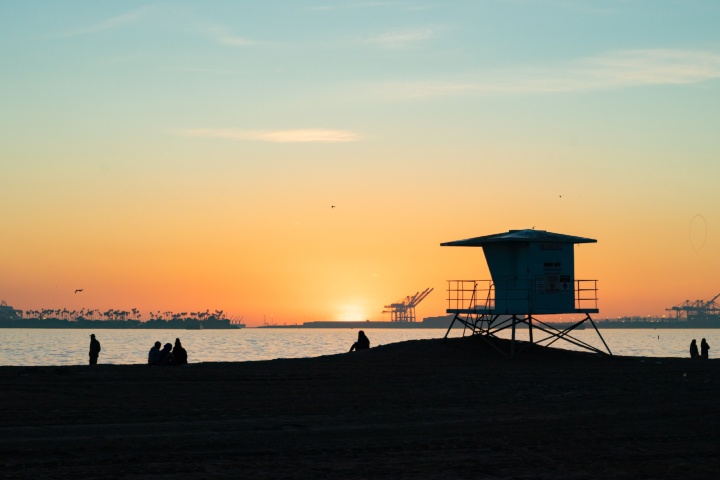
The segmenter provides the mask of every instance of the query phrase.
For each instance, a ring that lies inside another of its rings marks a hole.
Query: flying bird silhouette
[[[83,292],[83,289],[76,289],[74,293]]]
[[[332,209],[336,208],[335,205],[332,205],[331,208],[334,208]]]

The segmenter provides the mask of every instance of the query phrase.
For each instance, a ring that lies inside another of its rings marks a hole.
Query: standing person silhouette
[[[360,330],[358,333],[358,340],[350,347],[350,352],[357,351],[365,349],[369,349],[370,345],[369,339],[365,336],[364,331]]]
[[[691,342],[689,352],[690,350],[690,355],[691,359],[698,359],[699,357],[698,347],[695,339],[694,338]]]
[[[89,335],[91,339],[90,343],[89,356],[89,365],[96,365],[99,355],[101,348],[100,342],[96,339],[94,334]]]
[[[704,337],[701,341],[701,348],[700,346],[701,352],[701,359],[706,360],[709,358],[709,350],[710,348],[708,343],[707,343],[705,338]]]

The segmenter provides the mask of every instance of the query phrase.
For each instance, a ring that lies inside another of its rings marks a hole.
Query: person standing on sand
[[[175,344],[172,353],[173,365],[185,365],[188,363],[187,358],[187,352],[182,346],[179,338],[176,338]]]
[[[699,355],[698,348],[696,343],[696,339],[691,340],[690,349],[690,355],[691,359],[698,359]]]
[[[707,343],[705,338],[704,337],[701,341],[701,348],[700,346],[701,352],[701,359],[706,360],[709,358],[709,350],[710,348],[708,343]]]
[[[96,339],[94,334],[89,335],[91,339],[90,343],[89,356],[89,365],[96,365],[99,355],[101,348],[100,342]]]
[[[154,365],[158,363],[158,361],[160,353],[161,346],[161,342],[157,341],[156,341],[154,345],[150,350],[148,354],[148,364],[150,365]]]
[[[350,352],[362,350],[369,349],[370,346],[369,339],[365,336],[364,331],[360,330],[358,333],[358,340],[350,347]]]

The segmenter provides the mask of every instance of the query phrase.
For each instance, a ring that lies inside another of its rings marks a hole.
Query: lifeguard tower
[[[559,340],[564,340],[584,349],[603,354],[613,355],[589,314],[599,313],[597,305],[597,280],[576,280],[574,273],[574,244],[597,243],[595,239],[586,238],[531,229],[526,229],[442,243],[441,246],[482,247],[490,272],[491,280],[448,280],[448,313],[455,315],[446,336],[456,321],[462,323],[467,331],[490,338],[497,337],[500,332],[510,330],[510,351],[501,353],[514,357],[517,349],[516,331],[519,325],[526,325],[530,345],[535,344],[548,346]],[[573,336],[573,332],[587,323],[593,326],[607,352]],[[581,314],[583,318],[560,327],[541,321],[538,315]]]

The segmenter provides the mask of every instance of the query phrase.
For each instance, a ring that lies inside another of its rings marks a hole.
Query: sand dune
[[[539,348],[525,350],[514,361],[501,357],[477,337],[456,339],[408,341],[356,353],[315,358],[257,362],[196,364],[181,368],[136,366],[0,367],[1,392],[0,465],[6,478],[191,478],[537,478],[638,479],[717,478],[720,461],[720,412],[718,408],[720,377],[718,361],[696,362],[686,359],[609,358],[590,354]]]

